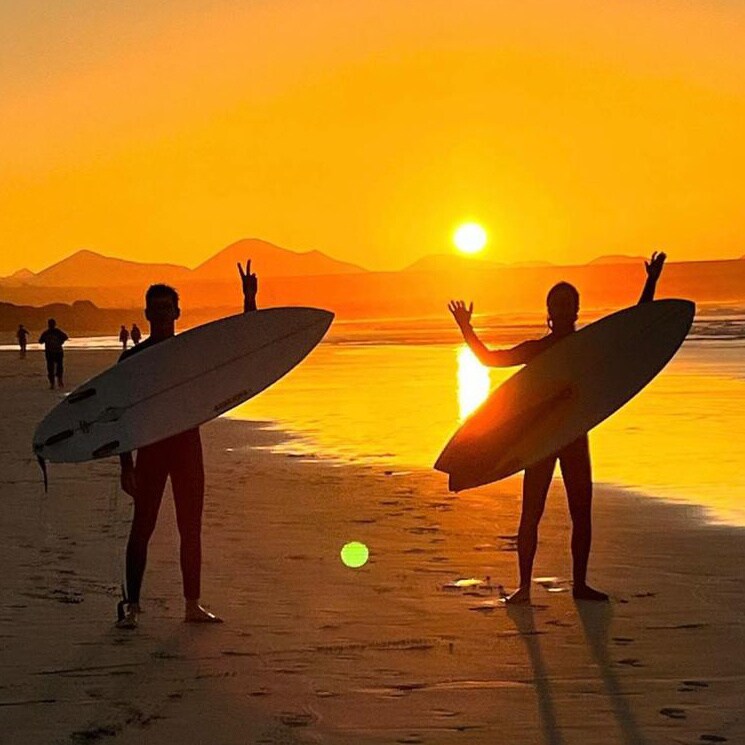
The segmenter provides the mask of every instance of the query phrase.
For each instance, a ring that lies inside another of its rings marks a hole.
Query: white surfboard
[[[607,418],[632,398],[658,374],[674,355],[689,331],[695,314],[695,304],[689,300],[667,299],[644,303],[613,313],[571,334],[540,354],[500,386],[459,428],[439,456],[434,467],[450,475],[449,485],[452,492],[497,481],[526,468],[555,453]]]
[[[131,451],[207,422],[257,394],[278,380],[293,368],[321,341],[333,319],[332,312],[313,308],[290,307],[265,309],[227,317],[189,330],[145,349],[115,365],[78,387],[49,413],[37,428],[33,438],[33,450],[40,459],[56,462],[79,462]]]

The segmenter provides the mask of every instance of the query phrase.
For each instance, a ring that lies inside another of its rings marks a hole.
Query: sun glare
[[[462,421],[487,398],[490,388],[489,370],[481,364],[467,346],[463,345],[458,350],[458,364],[457,369],[459,413]]]
[[[477,253],[483,249],[487,241],[487,234],[483,227],[475,223],[466,223],[457,228],[454,234],[453,239],[454,243],[458,250],[464,253],[471,254]]]

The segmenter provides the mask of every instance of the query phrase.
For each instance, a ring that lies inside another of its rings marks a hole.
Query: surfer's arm
[[[640,304],[653,301],[657,282],[660,276],[667,255],[663,252],[658,253],[654,252],[649,262],[645,261],[645,267],[647,275],[643,290],[638,302]]]
[[[534,353],[533,347],[537,343],[532,340],[527,341],[509,349],[489,350],[478,337],[469,323],[460,327],[464,338],[469,347],[481,364],[490,367],[510,367],[527,363]]]

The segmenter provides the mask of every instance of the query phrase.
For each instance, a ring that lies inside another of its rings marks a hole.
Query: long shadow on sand
[[[603,683],[611,702],[614,715],[618,723],[624,742],[630,745],[648,745],[648,741],[640,729],[620,685],[618,678],[613,669],[608,649],[609,633],[613,612],[610,603],[599,603],[575,601],[576,607],[589,648],[598,666]]]
[[[531,606],[521,606],[507,605],[507,615],[515,625],[521,637],[525,643],[533,671],[533,679],[538,701],[539,718],[547,745],[564,745],[564,741],[558,724],[552,695],[549,675],[543,658],[538,636],[539,632],[535,626],[534,612]]]

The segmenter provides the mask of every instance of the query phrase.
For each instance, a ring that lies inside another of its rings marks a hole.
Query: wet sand
[[[512,589],[516,575],[515,534],[519,512],[520,478],[459,495],[449,495],[442,474],[334,464],[271,453],[266,447],[285,435],[256,423],[220,420],[203,427],[207,484],[204,530],[203,601],[227,619],[219,628],[183,625],[177,537],[169,488],[150,552],[140,629],[133,633],[112,628],[130,515],[130,499],[118,489],[116,460],[50,468],[50,491],[45,497],[30,445],[34,425],[59,396],[47,389],[40,352],[21,362],[12,352],[0,354],[0,391],[5,415],[0,426],[0,557],[5,601],[0,609],[0,727],[6,743],[106,742],[129,743],[528,743],[573,744],[745,742],[742,695],[745,678],[745,580],[741,571],[745,534],[741,529],[705,525],[698,508],[597,488],[590,582],[613,595],[610,605],[575,603],[564,580],[570,575],[568,512],[561,482],[554,483],[541,529],[535,577],[558,577],[552,585],[535,585],[532,608],[509,611],[498,603],[497,583]],[[117,359],[115,352],[77,350],[67,354],[68,386],[72,387]],[[340,546],[355,539],[370,546],[370,562],[356,571],[339,561]],[[488,577],[494,587],[448,588],[455,579]]]

